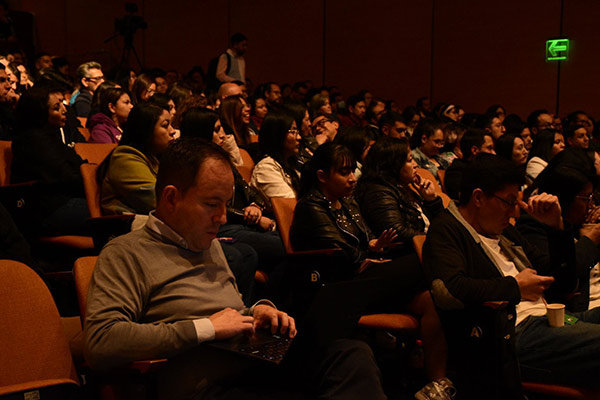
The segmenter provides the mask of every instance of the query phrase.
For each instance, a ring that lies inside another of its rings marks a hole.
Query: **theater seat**
[[[57,398],[69,398],[80,383],[72,360],[61,319],[51,294],[43,281],[32,269],[21,263],[9,260],[0,260],[0,320],[2,324],[0,331],[0,396],[24,392],[24,398],[44,398],[44,392],[49,389],[61,391],[62,395],[56,393]],[[38,389],[41,393],[35,393]]]

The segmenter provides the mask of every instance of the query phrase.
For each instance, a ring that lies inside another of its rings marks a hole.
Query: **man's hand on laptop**
[[[251,316],[245,316],[239,313],[238,311],[231,308],[226,308],[210,316],[209,319],[214,327],[215,335],[215,340],[228,339],[240,333],[253,333],[254,329],[254,318]]]
[[[289,338],[294,338],[297,332],[294,319],[285,313],[274,308],[268,305],[261,304],[255,306],[253,315],[254,317],[255,328],[265,328],[270,326],[271,333],[276,334],[278,331],[282,334],[288,333]]]

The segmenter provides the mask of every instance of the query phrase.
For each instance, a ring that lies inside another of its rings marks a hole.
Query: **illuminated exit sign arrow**
[[[568,59],[569,47],[569,39],[552,39],[546,41],[546,61],[559,61]]]

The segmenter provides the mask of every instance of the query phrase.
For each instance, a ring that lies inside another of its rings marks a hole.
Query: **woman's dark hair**
[[[335,143],[347,147],[352,153],[355,160],[363,162],[362,155],[366,147],[370,144],[371,137],[366,127],[353,126],[351,127],[346,127],[341,129],[334,139]]]
[[[536,191],[540,193],[543,191],[541,187],[542,183],[545,187],[549,186],[547,175],[560,167],[573,169],[578,171],[587,177],[587,180],[592,182],[595,188],[598,184],[598,178],[595,165],[596,151],[589,149],[574,148],[570,147],[562,151],[549,161],[548,165],[538,176],[530,186],[524,191],[524,198],[527,199],[532,193]],[[574,194],[582,189],[578,189]],[[567,197],[564,198],[566,202]],[[574,190],[572,188],[568,190]]]
[[[169,101],[173,99],[169,96],[170,95],[159,93],[154,94],[151,98],[147,101],[153,104],[155,104],[162,108],[164,108],[170,111],[171,110],[171,106],[169,105]]]
[[[147,91],[150,86],[154,83],[154,79],[150,75],[146,74],[142,74],[137,77],[132,86],[131,94],[132,96],[132,100],[136,105],[142,101],[142,96],[145,91]]]
[[[366,158],[362,171],[361,179],[364,179],[368,181],[383,178],[387,179],[397,183],[400,171],[407,161],[409,154],[411,150],[407,138],[396,138],[384,136],[377,140],[370,150]]]
[[[588,183],[591,183],[595,189],[597,185],[597,177],[573,166],[568,162],[564,162],[550,163],[538,177],[536,184],[539,193],[548,193],[557,196],[559,200],[563,214],[565,214],[575,199],[579,192],[583,190]],[[531,194],[528,191],[527,195]]]
[[[504,159],[508,160],[512,162],[512,156],[514,144],[515,139],[520,136],[514,135],[509,135],[505,134],[496,140],[495,145],[495,151],[498,156]]]
[[[320,108],[326,104],[329,100],[328,96],[318,93],[311,98],[309,106],[309,112],[311,116],[311,117],[315,115],[320,112],[321,112]]]
[[[506,129],[506,134],[510,135],[519,136],[524,129],[528,127],[526,123],[522,121],[522,120],[518,115],[514,114],[510,114],[504,118],[503,124]]]
[[[404,110],[403,109],[402,116],[406,122],[407,125],[411,123],[412,120],[415,115],[419,115],[420,118],[420,115],[419,110],[415,107],[411,106],[407,106]]]
[[[195,137],[203,139],[212,142],[214,129],[215,124],[219,118],[217,112],[203,107],[192,107],[183,114],[180,126],[181,136],[182,138]]]
[[[560,132],[554,129],[544,129],[537,134],[534,139],[530,154],[529,155],[529,159],[536,157],[540,158],[548,163],[552,157],[552,150],[556,134],[560,134],[562,136]]]
[[[317,148],[304,170],[302,176],[302,186],[301,195],[318,186],[317,171],[321,170],[327,173],[333,170],[338,171],[345,167],[350,167],[353,171],[356,167],[356,162],[351,150],[346,147],[336,143],[329,142],[323,144]]]
[[[171,88],[168,93],[168,94],[173,100],[177,108],[181,105],[182,101],[183,102],[191,96],[192,96],[192,88],[188,85],[182,82],[176,82]]]
[[[111,115],[110,111],[105,112],[100,105],[102,101],[102,97],[104,97],[104,93],[110,88],[116,88],[117,84],[111,81],[105,81],[99,85],[93,95],[91,102],[89,117],[99,112],[102,112],[110,117]],[[113,105],[118,99],[113,102]]]
[[[109,108],[109,104],[115,105],[122,95],[127,94],[127,92],[125,89],[114,86],[107,86],[103,88],[104,83],[95,91],[94,96],[98,95],[98,105],[99,111],[108,116],[112,118],[112,113]]]
[[[264,98],[256,96],[253,96],[249,98],[248,103],[250,105],[251,109],[251,115],[256,115],[256,102],[260,99],[262,99],[264,102]],[[287,108],[287,105],[286,106]]]
[[[124,145],[133,147],[147,155],[152,155],[150,149],[154,133],[155,126],[165,109],[157,105],[143,102],[134,106],[129,115],[123,130],[123,134],[119,145]]]
[[[489,106],[486,112],[486,113],[490,113],[497,114],[499,109],[501,108],[504,114],[506,112],[505,108],[501,105],[499,104],[496,104]]]
[[[55,93],[63,93],[60,87],[48,84],[43,85],[37,85],[25,92],[20,98],[17,104],[15,113],[16,125],[16,131],[21,132],[32,129],[40,129],[45,127],[48,123],[49,109],[48,103],[50,94]]]
[[[421,120],[415,129],[410,139],[410,145],[412,149],[416,149],[422,145],[422,138],[424,134],[427,138],[431,137],[436,131],[442,129],[442,125],[440,121],[436,119],[427,118]]]
[[[233,134],[239,147],[249,144],[249,124],[245,124],[242,120],[243,100],[241,95],[237,95],[235,96],[230,96],[224,99],[223,100],[219,109],[219,116],[224,129],[227,134]]]
[[[305,116],[306,110],[307,112],[307,107],[299,101],[288,101],[284,103],[284,107],[293,117],[297,125],[297,129],[301,131],[302,135],[302,122]]]
[[[292,185],[297,191],[299,188],[299,177],[292,165],[291,158],[286,162],[284,159],[283,146],[289,131],[294,123],[293,116],[288,112],[282,109],[271,111],[266,115],[261,125],[259,136],[259,146],[261,151],[265,156],[269,156],[279,163],[283,167],[285,172],[289,174],[292,180]]]

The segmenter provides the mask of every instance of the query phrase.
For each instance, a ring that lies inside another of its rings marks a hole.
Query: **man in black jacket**
[[[600,370],[600,310],[577,314],[578,322],[559,328],[548,327],[544,295],[548,298],[567,293],[575,288],[576,282],[573,241],[564,229],[559,202],[557,197],[543,193],[529,198],[528,204],[518,200],[519,188],[524,180],[523,174],[511,164],[492,155],[482,154],[475,159],[463,176],[459,206],[453,204],[431,224],[423,251],[424,266],[431,279],[432,293],[437,306],[442,310],[442,317],[451,349],[460,355],[458,389],[469,398],[481,398],[483,392],[487,398],[509,399],[522,398],[519,368],[527,378],[582,385],[594,384],[585,380],[586,372]],[[542,253],[523,239],[508,221],[516,215],[517,205],[549,228],[550,254]]]

